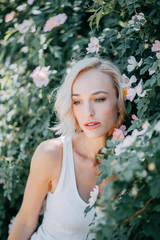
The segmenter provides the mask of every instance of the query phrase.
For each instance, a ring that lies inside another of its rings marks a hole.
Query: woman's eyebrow
[[[93,95],[97,95],[103,93],[109,95],[109,93],[105,91],[97,91],[97,92],[90,94]],[[80,96],[80,94],[73,93],[72,96],[72,97],[75,96]]]

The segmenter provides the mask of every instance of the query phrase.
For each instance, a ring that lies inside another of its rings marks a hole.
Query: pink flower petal
[[[8,232],[10,235],[11,230],[13,226],[14,220],[15,222],[15,217],[14,217],[10,220],[10,224],[8,226]]]
[[[119,129],[123,132],[124,136],[125,135],[128,133],[124,130],[126,130],[126,126],[125,125],[121,125]]]
[[[96,37],[92,37],[90,40],[90,42],[94,44],[95,45],[99,43],[99,41]]]
[[[130,87],[123,87],[123,92],[124,98],[126,101],[128,94],[128,89],[129,91]]]
[[[149,67],[148,72],[149,70],[149,75],[151,75],[155,73],[155,70],[151,70]]]
[[[0,184],[3,184],[5,182],[4,179],[0,179]]]
[[[96,52],[96,53],[100,50],[98,49],[102,47],[99,45],[99,41],[96,37],[92,37],[90,40],[90,44],[89,42],[88,47],[87,49],[86,47],[87,53],[91,53]]]
[[[135,65],[128,65],[127,67],[127,71],[130,72],[134,70],[135,69]]]
[[[128,63],[132,65],[135,65],[136,64],[136,60],[134,56],[132,56],[128,59]]]
[[[133,83],[137,81],[137,79],[134,75],[130,78],[130,82]]]
[[[160,132],[160,120],[159,120],[154,127],[154,130],[158,132]]]
[[[30,75],[31,78],[33,78],[33,81],[37,87],[41,88],[43,86],[47,86],[49,82],[49,78],[48,75],[50,74],[49,69],[51,67],[42,67],[38,66]]]
[[[21,24],[17,25],[19,26],[17,27],[20,33],[23,34],[27,33],[30,28],[32,24],[33,23],[29,20],[24,20]]]
[[[8,22],[12,21],[15,15],[15,11],[11,11],[10,13],[6,14],[5,18],[5,22]]]
[[[155,42],[152,47],[152,52],[160,51],[160,41],[156,40],[155,41]]]
[[[125,125],[120,125],[122,126],[118,129],[119,128],[115,128],[113,134],[112,133],[113,136],[111,140],[114,144],[116,142],[114,141],[119,141],[125,138],[123,137],[128,133],[125,131],[126,127]]]
[[[133,121],[134,120],[138,120],[138,118],[134,113],[132,116]]]
[[[136,92],[138,96],[141,94],[142,90],[142,83],[141,85],[142,80],[143,79],[141,79],[136,88]]]
[[[136,95],[136,91],[135,88],[132,88],[128,89],[127,101],[128,100],[133,101],[133,99],[134,99]]]
[[[54,28],[57,27],[65,22],[67,18],[67,15],[64,13],[60,14],[59,14],[55,16],[50,18],[46,23],[43,30],[45,32],[50,31]]]
[[[26,2],[30,5],[32,5],[34,1],[35,0],[29,0]]]

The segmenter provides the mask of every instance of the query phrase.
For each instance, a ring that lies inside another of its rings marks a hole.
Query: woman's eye
[[[99,98],[94,100],[96,101],[94,102],[101,102],[105,101],[105,98]]]
[[[75,101],[72,103],[76,105],[80,104],[80,101]]]

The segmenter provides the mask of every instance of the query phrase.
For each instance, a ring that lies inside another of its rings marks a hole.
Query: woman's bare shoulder
[[[60,163],[63,156],[63,144],[61,139],[59,138],[54,138],[56,139],[51,139],[41,142],[36,149],[33,155],[31,163],[31,170],[35,172],[35,171],[40,172],[48,173],[47,176],[50,176],[49,172],[52,174],[59,166]]]
[[[63,145],[62,140],[59,138],[54,138],[56,139],[51,139],[41,142],[38,146],[36,150],[37,151],[41,154],[47,155],[45,156],[47,157],[55,157],[60,156],[58,155],[62,153]]]

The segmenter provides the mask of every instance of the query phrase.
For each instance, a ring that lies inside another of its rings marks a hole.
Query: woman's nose
[[[93,105],[90,101],[89,103],[86,103],[85,109],[85,113],[86,117],[90,117],[95,115],[95,113]]]

